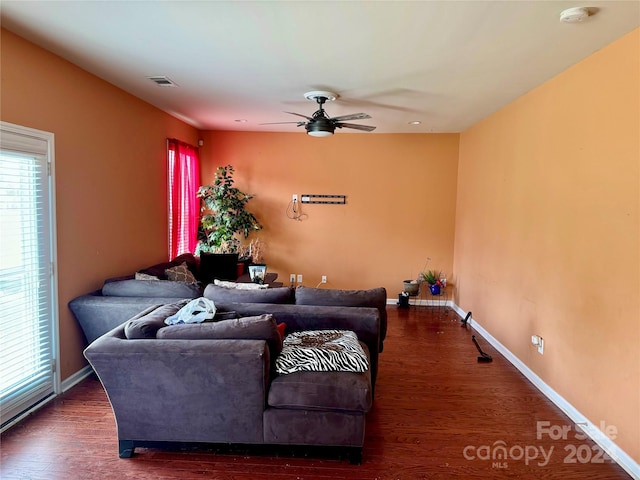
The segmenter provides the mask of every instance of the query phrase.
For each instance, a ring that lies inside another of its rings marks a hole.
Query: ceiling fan
[[[311,117],[293,112],[284,112],[307,119],[307,121],[262,123],[263,125],[272,124],[283,124],[294,123],[298,126],[304,126],[308,135],[316,137],[323,137],[333,135],[336,128],[349,128],[368,132],[372,131],[377,127],[373,126],[362,125],[343,122],[346,120],[358,120],[371,118],[368,114],[360,113],[344,115],[332,118],[328,116],[323,108],[325,102],[334,100],[339,96],[335,93],[324,91],[313,91],[303,94],[309,100],[314,100],[318,103],[319,108]]]

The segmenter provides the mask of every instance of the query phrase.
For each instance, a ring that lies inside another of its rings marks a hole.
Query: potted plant
[[[440,295],[441,286],[443,286],[441,279],[440,281],[441,272],[433,270],[428,270],[423,272],[422,276],[424,281],[428,284],[432,295]]]
[[[265,242],[258,238],[252,238],[248,244],[241,245],[239,249],[239,262],[242,263],[242,272],[239,271],[239,274],[250,272],[250,266],[263,266],[266,270],[266,265],[263,259],[263,255],[266,244]]]
[[[237,265],[241,235],[246,239],[252,231],[258,231],[263,228],[254,215],[246,210],[246,205],[254,197],[235,188],[233,175],[235,171],[231,165],[217,168],[213,184],[201,186],[196,195],[202,200],[201,215],[198,236],[198,243],[195,254],[200,256],[211,253],[229,255],[235,255]]]

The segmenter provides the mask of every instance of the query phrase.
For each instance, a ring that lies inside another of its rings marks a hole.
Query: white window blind
[[[3,427],[14,418],[56,392],[58,381],[55,373],[56,331],[57,321],[55,303],[54,249],[51,166],[53,158],[53,134],[1,122],[0,127],[0,421]]]

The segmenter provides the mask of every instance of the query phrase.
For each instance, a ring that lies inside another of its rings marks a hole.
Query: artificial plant
[[[254,215],[246,210],[246,204],[254,197],[234,187],[234,168],[230,165],[216,168],[214,181],[212,185],[201,186],[196,194],[202,201],[200,225],[198,238],[199,242],[195,253],[198,255],[203,252],[226,253],[235,253],[239,251],[240,245],[240,234],[246,239],[252,231],[257,231],[263,228]]]
[[[434,270],[428,270],[422,274],[423,280],[427,282],[427,284],[432,285],[437,284],[440,280],[440,274],[441,272]]]

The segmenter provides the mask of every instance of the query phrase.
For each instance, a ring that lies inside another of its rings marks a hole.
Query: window
[[[53,209],[53,181],[51,176],[53,157],[53,135],[0,121],[0,419],[3,428],[20,414],[59,391],[59,381],[55,371],[57,319],[56,279],[53,269],[55,254],[55,243]]]
[[[194,252],[197,244],[197,232],[200,212],[199,201],[196,195],[200,185],[199,164],[198,152],[197,148],[174,139],[168,139],[168,193],[169,203],[168,208],[169,216],[169,258],[172,259],[184,253]]]

